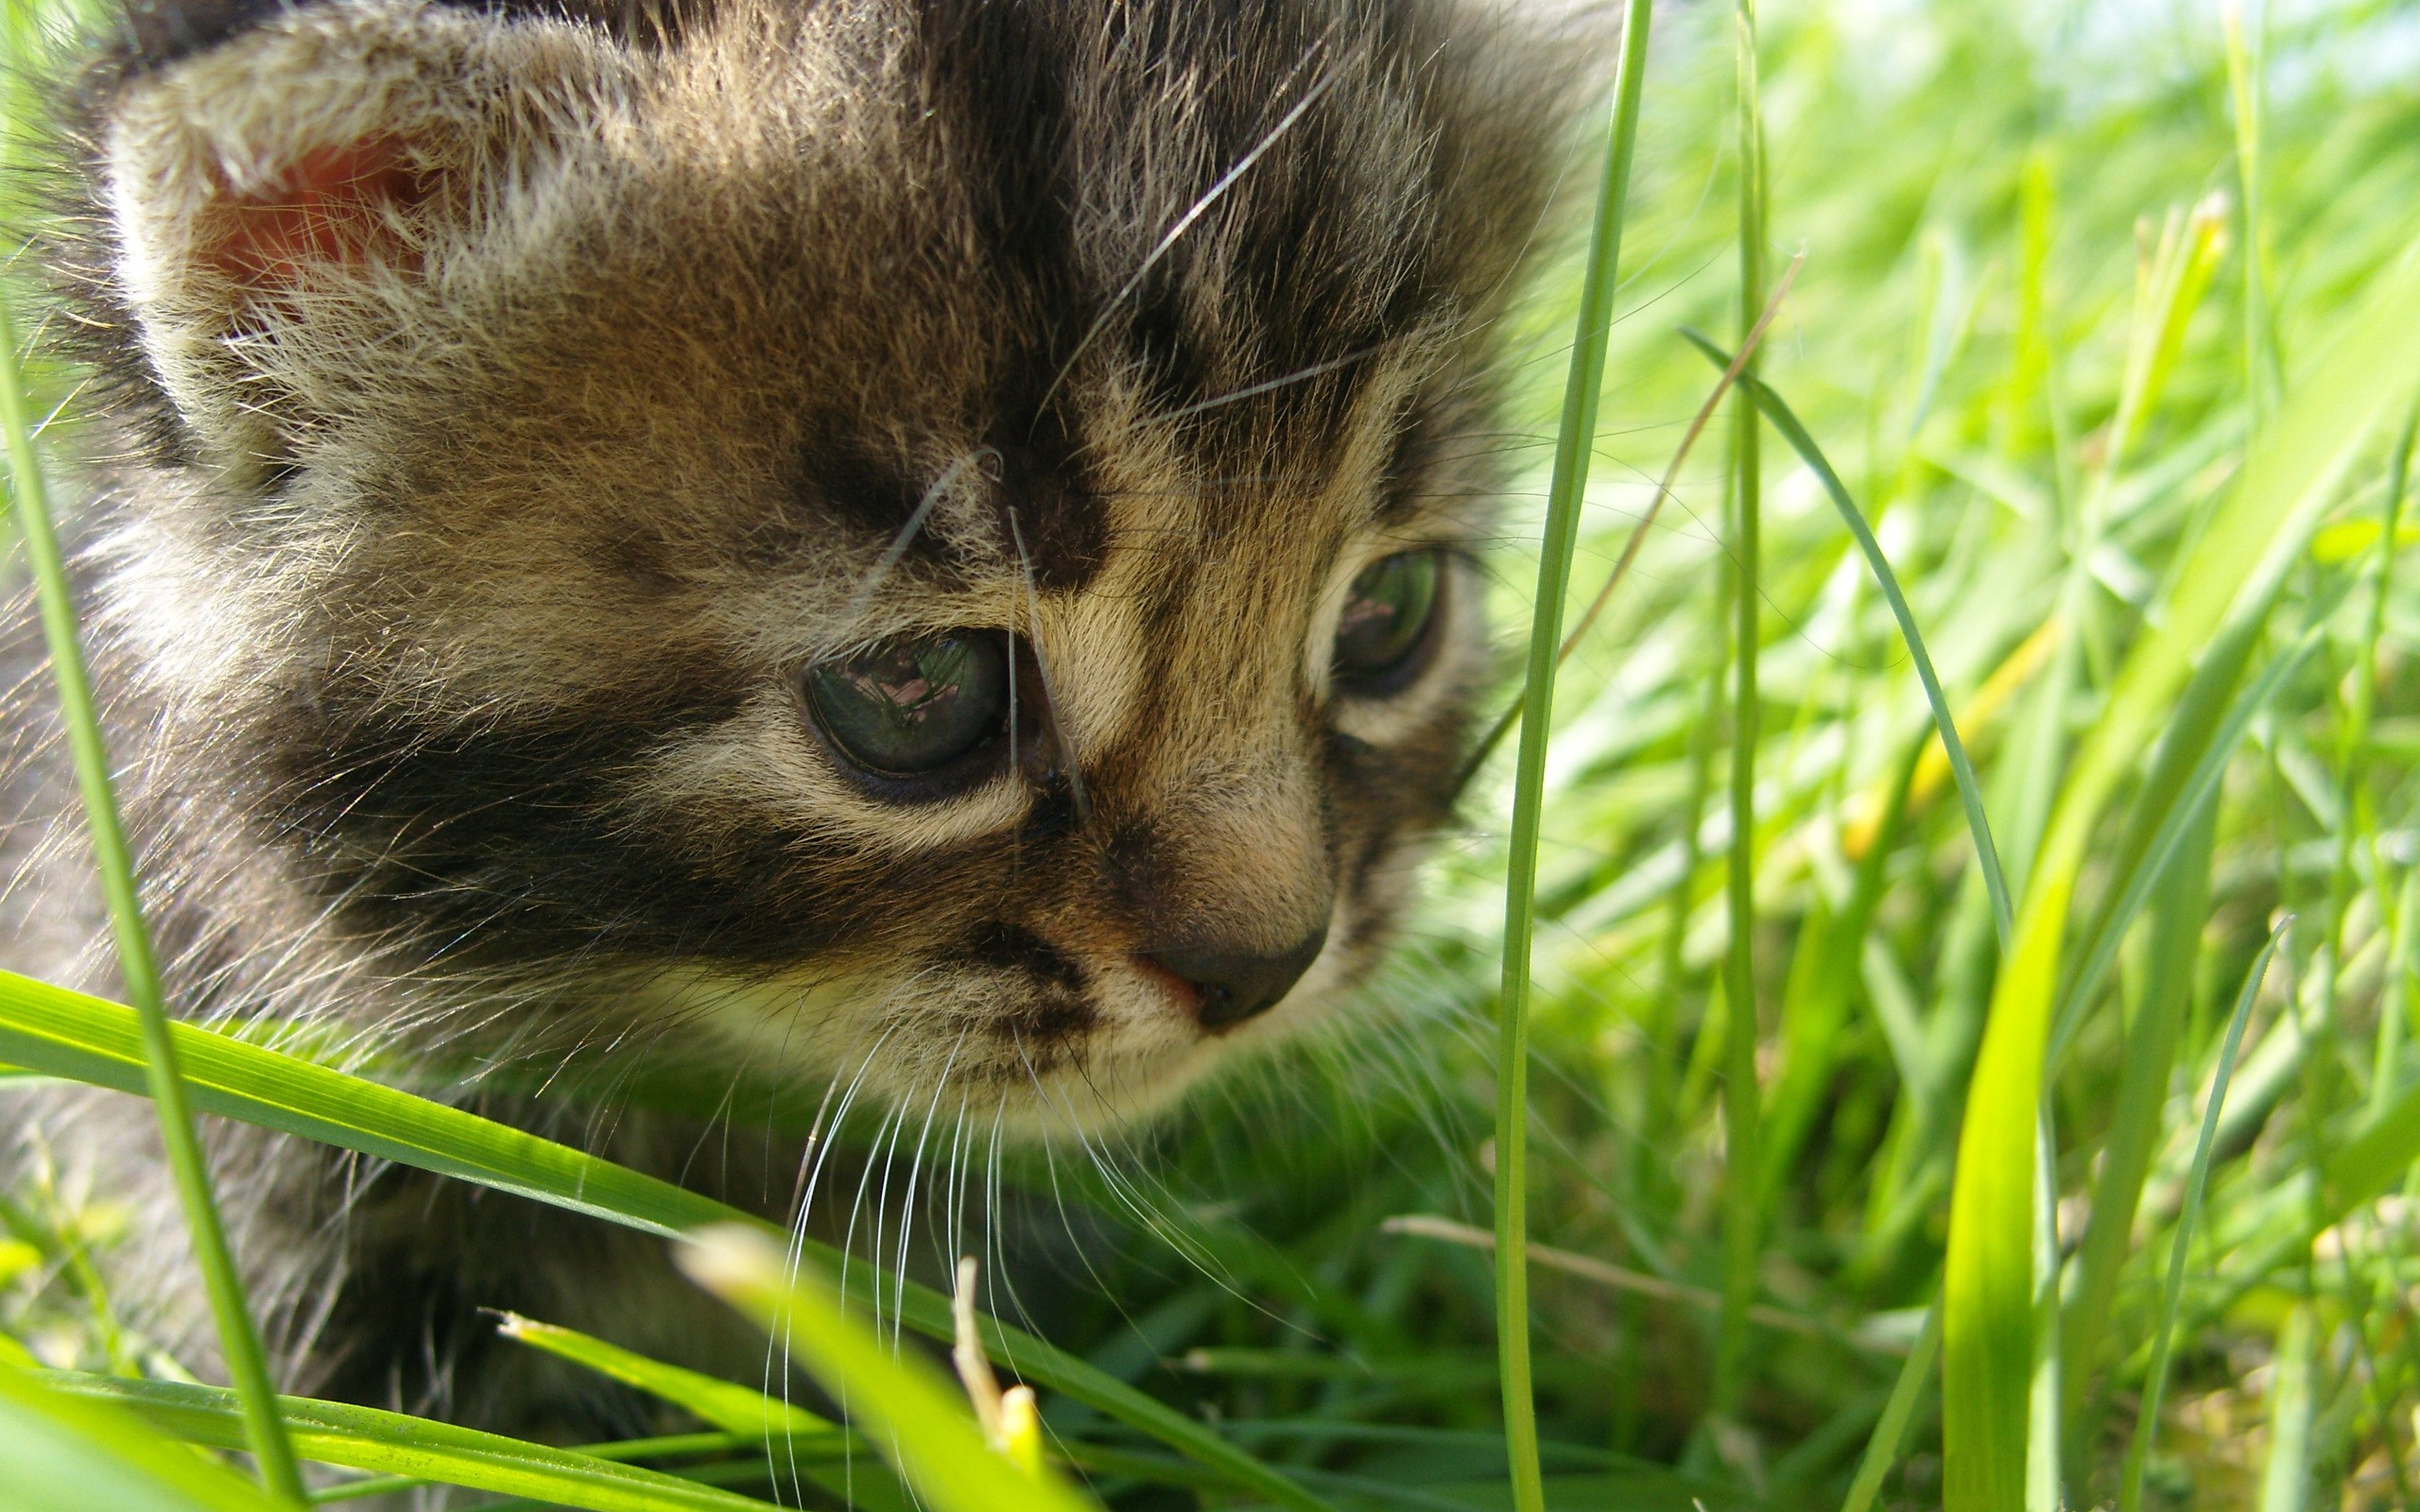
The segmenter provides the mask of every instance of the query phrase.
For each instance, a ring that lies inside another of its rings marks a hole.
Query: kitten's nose
[[[1147,958],[1195,987],[1200,994],[1196,1018],[1204,1030],[1222,1030],[1257,1016],[1279,1002],[1311,966],[1323,948],[1327,934],[1324,924],[1290,948],[1272,954],[1228,949],[1216,946],[1171,949],[1150,953]]]

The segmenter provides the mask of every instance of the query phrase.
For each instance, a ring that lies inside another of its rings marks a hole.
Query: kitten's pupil
[[[1352,692],[1385,692],[1413,668],[1427,641],[1427,631],[1434,615],[1439,572],[1438,553],[1432,550],[1401,553],[1385,558],[1363,570],[1352,583],[1336,636],[1334,661],[1337,679]]]
[[[804,680],[808,705],[820,728],[847,760],[874,775],[903,777],[930,774],[976,752],[1002,729],[1010,682],[1003,638],[994,632],[957,631],[890,643],[808,668]]]

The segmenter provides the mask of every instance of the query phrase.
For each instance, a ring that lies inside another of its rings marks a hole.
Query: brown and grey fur
[[[79,539],[89,622],[176,1004],[197,1017],[302,1020],[389,1069],[441,1051],[485,1064],[643,1057],[766,1074],[1028,1135],[1092,1131],[1151,1114],[1214,1070],[1323,1015],[1387,948],[1423,838],[1444,823],[1484,657],[1475,553],[1489,528],[1492,335],[1541,221],[1576,78],[1536,23],[1461,0],[718,0],[631,12],[358,0],[154,4],[132,13],[82,83],[83,213],[47,255],[68,281],[64,321],[102,378]],[[745,1343],[681,1297],[655,1245],[521,1205],[263,1140],[224,1146],[238,1233],[301,1388],[417,1400],[460,1371],[458,1408],[509,1426],[577,1425],[585,1408],[477,1353],[476,1306],[514,1306],[703,1364]],[[802,667],[905,631],[1007,628],[1022,698],[1011,760],[972,785],[883,784],[834,759],[801,709]],[[1346,584],[1388,553],[1433,544],[1449,559],[1440,631],[1409,682],[1375,697],[1332,688],[1327,654]],[[359,148],[385,178],[322,257],[248,262],[246,217],[288,200],[296,163]],[[1316,963],[1273,1010],[1214,1033],[1148,955],[1184,949],[1283,951],[1326,931]],[[786,1217],[796,1147],[691,1163],[696,1129],[633,1116],[592,1143]],[[82,850],[69,822],[19,892],[56,911]],[[586,1126],[542,1098],[480,1104],[569,1138]],[[109,985],[105,969],[27,949],[11,968]],[[19,922],[25,940],[95,935],[81,922]]]

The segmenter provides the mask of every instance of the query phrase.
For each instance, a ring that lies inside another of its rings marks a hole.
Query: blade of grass
[[[2187,213],[2171,211],[2154,257],[2146,271],[2121,383],[2118,411],[2111,421],[2107,452],[2100,468],[2090,524],[2097,529],[2107,496],[2149,422],[2174,370],[2190,322],[2224,249],[2222,208],[2214,197]]]
[[[1816,442],[1781,397],[1753,373],[1741,372],[1737,384],[1814,473],[1859,546],[1894,616],[1914,662],[1959,792],[2003,947],[2007,946],[2012,929],[2008,888],[1984,807],[1982,792],[1911,610],[1885,554],[1846,489]],[[1728,365],[1727,355],[1701,335],[1685,329],[1681,335],[1719,367]]]
[[[1680,810],[1679,864],[1665,897],[1655,985],[1639,1016],[1641,1042],[1658,1051],[1642,1057],[1635,1079],[1647,1126],[1628,1142],[1631,1155],[1624,1171],[1629,1192],[1644,1194],[1660,1180],[1663,1154],[1652,1132],[1666,1126],[1690,1099],[1694,1069],[1663,1053],[1680,1022],[1684,991],[1694,973],[1686,959],[1685,945],[1703,866],[1704,819],[1714,788],[1714,766],[1720,740],[1720,713],[1728,674],[1729,638],[1719,628],[1729,622],[1729,575],[1719,575],[1706,641],[1709,654],[1690,674],[1696,684],[1688,693],[1693,724],[1686,753],[1687,789]],[[1714,1022],[1710,1005],[1701,1022],[1700,1044]]]
[[[2196,652],[2238,601],[2263,597],[2297,557],[2298,530],[2327,499],[2383,406],[2400,407],[2420,367],[2420,352],[2402,337],[2420,318],[2420,266],[2407,265],[2377,280],[2348,313],[2339,341],[2257,445],[2235,493],[2218,509],[2175,574],[2163,606],[2119,668],[2100,717],[2066,774],[2001,969],[1967,1101],[1952,1193],[1945,1343],[1945,1501],[1949,1512],[2011,1512],[2022,1503],[2031,1322],[2032,1125],[2043,1085],[2066,914],[2096,823],[2113,792],[2161,727]]]
[[[878,1498],[905,1508],[912,1500],[895,1484],[876,1486],[890,1479],[886,1470],[865,1471],[853,1463],[838,1467],[825,1462],[856,1455],[871,1446],[820,1416],[750,1387],[661,1362],[573,1330],[508,1314],[499,1318],[499,1333],[653,1395],[759,1446],[791,1481],[805,1480],[862,1504]]]
[[[1591,1256],[1550,1246],[1531,1246],[1532,1263],[1628,1293],[1674,1302],[1709,1313],[1718,1313],[1722,1303],[1720,1293],[1614,1265]],[[1885,1353],[1896,1352],[1894,1348],[1871,1342],[1821,1318],[1762,1304],[1750,1310],[1751,1320],[1760,1327],[1834,1342],[1857,1350]],[[1494,1233],[1433,1214],[1405,1214],[1389,1217],[1380,1224],[1380,1232],[1411,1235],[1492,1251],[1495,1242]],[[1349,1367],[1366,1371],[1366,1365]]]
[[[1722,1312],[1718,1329],[1709,1413],[1719,1425],[1734,1418],[1745,1389],[1751,1336],[1747,1314],[1756,1297],[1763,1230],[1761,1090],[1758,1079],[1758,1020],[1754,955],[1755,779],[1759,731],[1761,498],[1760,434],[1751,391],[1743,388],[1735,404],[1732,461],[1733,675],[1729,796],[1731,820],[1725,887],[1727,935],[1722,981],[1726,1009],[1721,1110],[1724,1144]],[[1734,0],[1737,100],[1738,326],[1743,338],[1764,301],[1766,178],[1760,108],[1757,22],[1754,0]],[[1754,384],[1753,352],[1737,366],[1737,382]]]
[[[34,579],[59,703],[85,810],[89,834],[110,916],[122,979],[141,1023],[147,1085],[230,1380],[245,1403],[248,1441],[263,1482],[276,1497],[301,1506],[304,1494],[294,1457],[275,1416],[273,1383],[212,1191],[209,1172],[180,1076],[162,982],[138,895],[132,857],[115,800],[98,712],[83,658],[72,593],[29,425],[13,321],[4,293],[0,291],[0,427],[5,436],[19,535]]]
[[[762,1222],[700,1194],[471,1113],[188,1024],[170,1025],[188,1089],[198,1108],[456,1177],[671,1239],[712,1224]],[[1025,1379],[1090,1406],[1225,1474],[1232,1484],[1304,1512],[1320,1512],[1326,1503],[1175,1410],[1029,1333],[987,1317],[980,1320],[988,1354]],[[137,1024],[130,1008],[0,971],[0,1060],[86,1083],[140,1094],[147,1087]],[[860,1263],[846,1270],[852,1296],[880,1297],[908,1329],[944,1342],[955,1334],[950,1304],[940,1293]],[[810,1256],[838,1269],[838,1252],[812,1241],[799,1241]]]
[[[2047,1106],[2038,1119],[2033,1267],[2037,1281],[2033,1332],[2034,1349],[2027,1441],[2027,1512],[2062,1512],[2060,1417],[2062,1363],[2057,1317],[2062,1260],[2057,1232],[2055,1136]]]
[[[253,1485],[184,1445],[155,1434],[130,1415],[101,1403],[47,1389],[32,1371],[0,1366],[0,1475],[5,1475],[8,1505],[15,1512],[272,1512],[278,1505]]]
[[[1927,1071],[1906,1101],[1901,1143],[1873,1194],[1867,1232],[1856,1263],[1858,1276],[1878,1278],[1928,1238],[1923,1231],[1951,1185],[1956,1129],[1984,1031],[1991,982],[2002,957],[1981,867],[1965,868],[1947,922],[1934,976],[1938,1002],[1924,1030],[1922,1053]],[[2067,725],[2086,660],[2078,637],[2063,625],[2043,667],[2012,721],[2004,752],[1987,782],[1985,807],[2012,893],[2019,893],[2048,821],[2059,779],[2071,746]],[[2058,523],[2045,518],[2037,526],[2046,549]]]
[[[299,1454],[315,1462],[546,1501],[590,1512],[761,1512],[770,1503],[654,1470],[407,1415],[290,1396],[279,1400]],[[244,1439],[233,1396],[223,1389],[163,1381],[136,1381],[75,1372],[43,1372],[42,1380],[58,1390],[129,1407],[161,1432],[193,1444],[223,1449],[240,1447]]]
[[[1022,1467],[1011,1456],[990,1450],[966,1409],[935,1370],[912,1355],[894,1355],[870,1329],[846,1315],[838,1292],[786,1257],[779,1245],[754,1227],[722,1227],[703,1231],[679,1256],[690,1276],[766,1328],[832,1395],[868,1421],[872,1440],[923,1502],[938,1512],[1081,1512],[1095,1504],[1046,1469]]]
[[[509,1313],[499,1315],[497,1331],[502,1335],[660,1398],[729,1433],[758,1440],[841,1435],[843,1430],[824,1418],[749,1387],[699,1372],[666,1364],[574,1330]]]
[[[507,1314],[499,1317],[499,1333],[665,1400],[762,1448],[769,1457],[768,1471],[777,1469],[790,1482],[807,1481],[870,1512],[879,1505],[909,1507],[913,1500],[881,1467],[860,1468],[855,1457],[871,1448],[861,1437],[815,1414],[750,1387],[658,1361],[576,1331]]]
[[[1923,1330],[1897,1377],[1880,1418],[1876,1424],[1842,1506],[1842,1512],[1870,1512],[1894,1462],[1939,1355],[1943,1312],[1938,1296],[1927,1310]]]
[[[1983,679],[1953,713],[1961,731],[2021,723],[2021,717],[2005,719],[2017,698],[2052,662],[2066,639],[2065,628],[2053,614],[2032,628]],[[1886,772],[1842,804],[1841,849],[1851,860],[1862,860],[1892,807],[1887,799],[1893,778]],[[1927,803],[1945,782],[1954,783],[1954,774],[1937,732],[1928,730],[1907,801],[1920,807]]]
[[[2289,1310],[2276,1338],[2270,1393],[2270,1452],[2263,1471],[2258,1512],[2303,1512],[2309,1489],[2316,1410],[2315,1391],[2314,1330],[2311,1302],[2301,1301]]]
[[[1554,680],[1580,510],[1596,436],[1598,407],[1617,282],[1618,253],[1640,111],[1652,7],[1650,0],[1627,0],[1608,138],[1554,456],[1524,685],[1525,718],[1518,749],[1508,865],[1499,1024],[1495,1143],[1496,1313],[1502,1397],[1514,1503],[1519,1512],[1543,1512],[1544,1499],[1530,1373],[1527,1263],[1526,1181],[1528,1017],[1537,862]]]
[[[2374,1123],[2393,1108],[2404,1038],[2407,1030],[2412,972],[2412,931],[2420,922],[2420,868],[2405,869],[2399,885],[2394,889],[2394,902],[2386,924],[2389,945],[2385,966],[2386,979],[2377,1008],[2378,1023],[2374,1050],[2369,1111]],[[2388,894],[2383,876],[2378,884],[2381,899]]]
[[[2109,1130],[2104,1139],[2084,1236],[2075,1257],[2076,1280],[2062,1316],[2066,1436],[2071,1445],[2081,1445],[2087,1389],[2103,1345],[2145,1181],[2152,1166],[2176,1050],[2193,997],[2193,971],[2208,914],[2210,868],[2218,816],[2215,804],[2200,804],[2176,864],[2169,868],[2153,901],[2146,973],[2140,1001],[2127,1028],[2125,1057]]]
[[[623,1461],[727,1453],[742,1446],[735,1435],[717,1431],[656,1436],[572,1446],[572,1452],[601,1459]],[[411,1490],[433,1484],[420,1477],[394,1475],[368,1475],[310,1492],[313,1506],[324,1506]]]
[[[2140,1512],[2143,1482],[2163,1400],[2193,1231],[2205,1188],[2216,1132],[2245,1026],[2270,962],[2291,923],[2290,917],[2278,922],[2247,973],[2224,1037],[2173,1237],[2158,1323],[2154,1331],[2152,1358],[2135,1430],[2124,1466],[2120,1498],[2120,1512]]]
[[[2380,680],[2380,644],[2384,642],[2411,456],[2420,433],[2420,407],[2414,407],[2391,453],[2368,606],[2338,747],[2340,816],[2331,890],[2329,935],[2332,960],[2342,954],[2345,922],[2356,888],[2353,853],[2356,829],[2366,832],[2377,902],[2384,913],[2390,948],[2386,986],[2380,1000],[2372,1056],[2373,1078],[2368,1100],[2374,1108],[2383,1105],[2400,1056],[2405,988],[2401,944],[2407,923],[2402,906],[2390,906],[2372,799],[2368,750]]]

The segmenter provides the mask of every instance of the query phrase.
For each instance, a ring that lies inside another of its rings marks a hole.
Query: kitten
[[[430,1090],[786,1217],[801,1148],[733,1140],[703,1161],[694,1123],[633,1114],[605,1125],[548,1096],[482,1095],[467,1066],[675,1066],[759,1075],[1027,1138],[1123,1125],[1317,1019],[1374,968],[1404,911],[1421,841],[1445,822],[1485,655],[1476,552],[1489,529],[1493,333],[1538,230],[1580,72],[1544,26],[1462,0],[675,0],[630,6],[145,0],[82,77],[80,214],[47,249],[82,356],[104,379],[78,534],[90,635],[175,1003],[196,1017],[275,1017]],[[256,1133],[215,1131],[237,1241],[295,1389],[453,1409],[516,1431],[588,1432],[600,1411],[581,1384],[487,1347],[480,1306],[513,1306],[696,1364],[762,1357],[633,1235]],[[100,937],[83,887],[39,884],[20,940]],[[111,988],[106,969],[25,945],[12,968]],[[63,880],[84,862],[71,808],[33,867]],[[164,1200],[154,1263],[180,1267]],[[52,1136],[89,1140],[97,1104]]]

